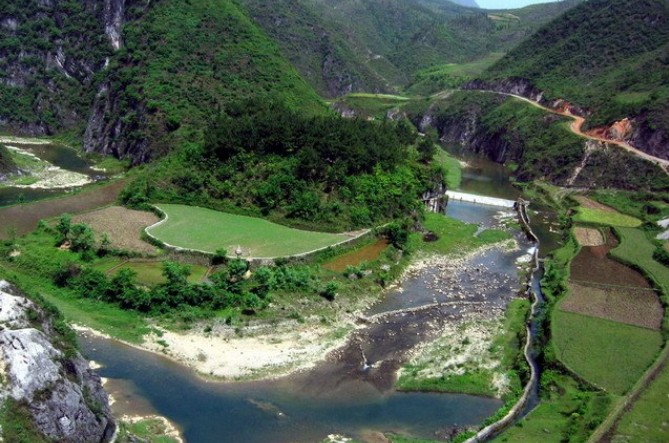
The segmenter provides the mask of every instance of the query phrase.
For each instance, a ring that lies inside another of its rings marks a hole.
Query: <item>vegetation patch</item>
[[[282,257],[300,254],[339,243],[351,238],[347,235],[312,232],[285,227],[262,219],[225,213],[203,208],[180,205],[161,204],[157,207],[167,215],[167,221],[159,225],[146,229],[151,235],[168,244],[179,247],[204,251],[213,253],[221,248],[233,253],[239,245],[242,249],[244,257]]]
[[[573,198],[579,203],[581,207],[589,209],[595,209],[607,212],[614,213],[619,211],[611,207],[589,198],[584,196],[574,196]]]
[[[384,239],[378,239],[375,243],[363,247],[355,251],[344,254],[322,265],[322,268],[336,272],[342,272],[346,270],[348,266],[352,266],[356,267],[362,265],[363,263],[375,261],[379,258],[381,254],[389,245],[388,241]]]
[[[669,365],[665,364],[664,368],[643,392],[627,413],[622,418],[611,441],[617,443],[633,442],[638,443],[652,443],[669,441],[669,426],[666,411],[669,411],[669,395],[667,395],[667,386],[669,386]]]
[[[633,227],[641,226],[642,222],[637,218],[615,212],[605,211],[600,209],[596,209],[580,207],[573,218],[574,222],[610,226]]]
[[[638,229],[624,228],[616,228],[616,233],[620,236],[621,242],[619,246],[611,251],[612,256],[626,263],[628,263],[642,270],[646,276],[654,282],[662,291],[666,300],[667,294],[669,294],[669,268],[654,260],[653,255],[656,249],[655,245],[651,243],[644,231]]]
[[[590,382],[614,394],[623,395],[636,382],[656,357],[662,344],[661,332],[623,324],[602,319],[558,310],[553,315],[553,334],[556,355],[565,365]]]
[[[542,402],[538,407],[495,440],[506,443],[571,443],[584,442],[598,424],[604,419],[611,403],[611,399],[607,394],[600,392],[593,392],[569,377],[552,371],[543,372],[541,384]]]
[[[113,276],[125,269],[132,271],[135,274],[134,279],[136,283],[149,286],[166,283],[167,280],[163,273],[164,262],[160,261],[135,261],[113,260],[108,260],[92,267],[105,272]],[[191,271],[190,275],[186,278],[189,283],[201,283],[208,271],[207,267],[196,265],[190,265]]]
[[[660,331],[664,312],[658,296],[653,290],[648,290],[610,286],[597,286],[590,284],[569,283],[569,295],[560,305],[561,310],[610,320]]]
[[[117,206],[112,206],[107,208],[81,214],[74,216],[72,220],[75,223],[84,223],[90,226],[94,232],[101,236],[106,236],[112,249],[123,250],[147,254],[151,254],[157,252],[155,247],[141,240],[141,235],[143,229],[158,222],[159,218],[154,214],[150,212],[132,210]]]

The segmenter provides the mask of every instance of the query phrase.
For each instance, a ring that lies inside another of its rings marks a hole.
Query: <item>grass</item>
[[[106,273],[116,267],[112,272],[114,275],[122,269],[129,269],[137,273],[135,280],[137,283],[150,286],[165,283],[166,279],[162,276],[163,266],[162,261],[142,262],[128,262],[124,264],[124,260],[113,259],[103,261],[93,266],[94,268]],[[190,265],[191,269],[191,274],[187,280],[191,283],[197,283],[203,280],[207,272],[208,268],[198,265]]]
[[[583,208],[577,208],[577,212],[573,219],[576,222],[601,225],[625,227],[639,227],[642,223],[639,219],[623,214],[608,212],[599,209]]]
[[[140,438],[147,443],[175,443],[179,442],[176,438],[164,435],[166,433],[167,429],[164,422],[157,418],[147,418],[133,423],[127,422],[120,423],[119,442],[122,443],[133,441],[128,438],[128,433]]]
[[[556,354],[565,365],[588,381],[612,393],[620,395],[625,393],[639,378],[656,357],[662,344],[662,336],[659,332],[597,318],[557,310],[553,315],[553,334]]]
[[[262,257],[277,257],[290,256],[333,245],[349,238],[342,235],[299,230],[272,223],[262,219],[225,213],[192,206],[162,204],[158,207],[168,215],[167,222],[147,230],[151,235],[168,244],[180,247],[200,250],[212,253],[221,248],[226,249],[232,256],[237,246],[241,246],[245,256]]]
[[[476,247],[509,239],[512,237],[509,233],[499,230],[487,230],[480,233],[478,237],[473,237],[478,229],[478,225],[468,224],[461,221],[444,216],[440,214],[428,213],[423,224],[426,229],[435,233],[440,238],[436,241],[432,242],[424,242],[421,240],[422,236],[418,234],[412,234],[410,240],[410,249],[419,249],[427,253],[442,254],[449,254],[459,252],[465,252]]]
[[[583,391],[576,381],[567,376],[551,373],[545,373],[543,379],[550,382],[543,384],[546,392],[539,406],[496,439],[495,442],[522,443],[553,443],[582,442],[586,440],[593,427],[602,420],[610,404],[610,397],[602,393],[589,392]]]
[[[414,83],[410,86],[408,90],[413,93],[420,94],[426,94],[435,93],[445,89],[456,88],[476,77],[501,58],[505,53],[493,52],[480,59],[465,63],[451,63],[439,65],[424,69],[420,71],[416,74]]]
[[[655,245],[650,242],[645,232],[639,229],[623,228],[616,228],[615,230],[621,241],[620,245],[611,251],[611,255],[617,259],[641,269],[643,273],[661,289],[665,297],[669,294],[669,269],[653,259],[653,254],[655,250]]]
[[[614,437],[614,441],[641,443],[652,443],[669,441],[669,426],[667,426],[667,411],[669,411],[669,395],[667,395],[667,386],[669,386],[669,365],[666,365],[657,377],[649,386],[631,408],[623,417],[619,424]]]
[[[160,284],[166,282],[166,281],[162,274],[163,268],[162,262],[128,262],[117,269],[117,271],[126,268],[131,270],[137,273],[136,281],[141,284],[152,285]],[[188,279],[189,282],[196,283],[202,281],[207,271],[207,267],[196,265],[191,265],[191,274]]]
[[[436,153],[433,161],[444,169],[446,184],[448,189],[456,189],[460,187],[462,180],[462,167],[459,161],[449,153],[443,149],[439,148]]]

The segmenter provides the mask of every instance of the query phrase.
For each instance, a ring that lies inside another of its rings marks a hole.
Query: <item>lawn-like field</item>
[[[655,247],[649,240],[644,231],[638,229],[624,228],[616,228],[616,231],[619,235],[621,239],[621,244],[610,252],[614,257],[643,269],[647,276],[654,280],[663,290],[664,294],[669,294],[669,268],[654,260],[653,255]]]
[[[244,257],[282,257],[300,254],[339,243],[351,238],[345,235],[305,231],[286,227],[262,219],[225,213],[207,209],[182,205],[161,204],[157,206],[168,215],[168,220],[160,225],[146,229],[150,234],[167,244],[179,247],[199,250],[212,253],[221,248],[226,249],[229,255],[234,256],[234,252],[239,245],[242,249]]]
[[[598,209],[580,207],[577,209],[577,213],[572,219],[577,222],[601,225],[628,227],[637,227],[642,224],[640,220],[634,217],[614,212],[611,212]]]
[[[651,443],[664,442],[669,442],[669,365],[666,365],[657,377],[642,394],[632,407],[623,417],[618,426],[612,441],[617,442]]]
[[[146,262],[124,262],[121,260],[109,260],[96,264],[94,267],[100,271],[114,275],[122,269],[129,269],[137,273],[135,280],[138,283],[150,286],[163,283],[166,281],[162,274],[164,264],[160,261]],[[197,283],[202,281],[207,272],[207,268],[202,266],[195,265],[191,265],[191,274],[187,280],[192,283]]]
[[[641,376],[657,355],[663,342],[660,332],[598,318],[558,310],[554,313],[552,324],[557,357],[572,370],[587,380],[615,394],[624,394]]]

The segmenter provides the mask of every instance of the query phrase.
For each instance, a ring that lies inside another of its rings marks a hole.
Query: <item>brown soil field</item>
[[[601,210],[606,212],[610,212],[617,213],[618,211],[613,208],[595,201],[587,197],[583,196],[575,196],[574,199],[579,202],[582,207],[590,209],[594,209]]]
[[[579,244],[583,246],[600,246],[605,244],[605,239],[602,233],[597,229],[588,228],[580,227],[575,227],[574,232],[575,236]]]
[[[631,268],[608,257],[608,252],[617,246],[618,242],[614,235],[610,233],[605,233],[606,244],[599,246],[583,247],[580,252],[573,260],[571,264],[571,280],[576,283],[595,283],[631,287],[650,288],[650,285],[642,274]]]
[[[339,257],[323,265],[323,268],[336,272],[342,272],[346,270],[347,266],[357,266],[365,262],[369,262],[378,259],[381,253],[389,244],[387,240],[381,239],[375,243],[358,250]]]
[[[76,194],[58,198],[13,206],[0,208],[0,239],[9,238],[10,231],[14,230],[16,235],[23,235],[36,230],[39,220],[58,216],[64,213],[76,213],[94,209],[114,203],[118,198],[119,193],[127,184],[129,180],[119,180],[111,183],[95,187],[89,190],[85,190]]]
[[[610,320],[656,330],[661,330],[663,315],[663,308],[655,291],[646,289],[624,288],[599,286],[574,283],[569,283],[570,295],[560,306],[561,310]]]
[[[98,237],[104,233],[108,234],[113,248],[133,251],[148,254],[155,253],[156,247],[140,239],[141,231],[146,227],[158,222],[160,219],[154,214],[149,212],[132,210],[117,206],[112,206],[106,208],[73,216],[73,222],[78,223],[85,223],[91,226],[91,227]]]

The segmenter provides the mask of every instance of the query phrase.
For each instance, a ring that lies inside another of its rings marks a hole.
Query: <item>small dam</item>
[[[517,201],[485,196],[484,196],[448,190],[446,194],[450,200],[467,202],[491,206],[503,207],[504,208],[514,209]]]

